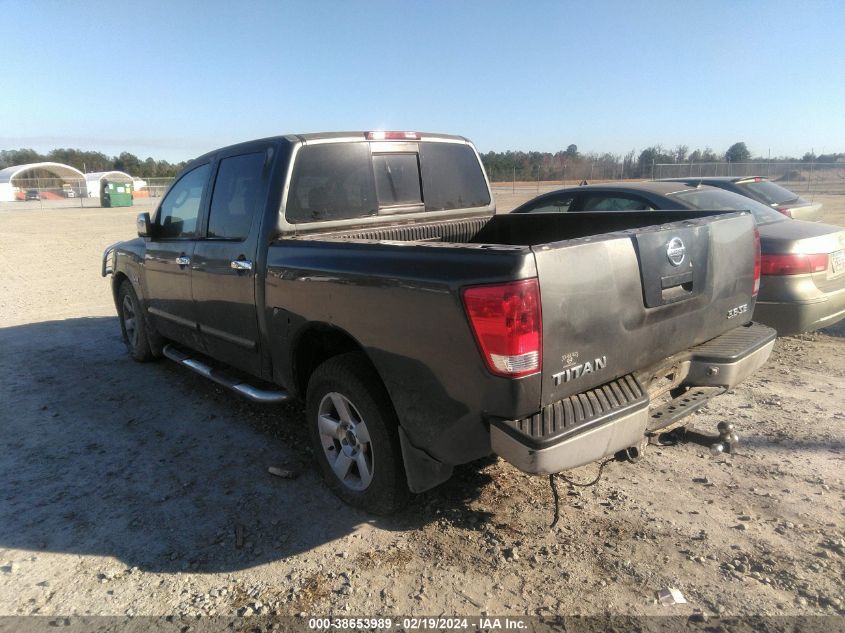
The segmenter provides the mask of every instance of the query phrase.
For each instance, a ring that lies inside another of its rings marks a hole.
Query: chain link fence
[[[765,177],[801,195],[828,194],[845,194],[845,163],[779,162],[758,161],[737,163],[724,162],[667,163],[653,165],[653,178],[724,177]],[[624,163],[578,161],[568,165],[538,168],[536,180],[517,179],[515,170],[510,181],[501,179],[490,184],[496,193],[521,193],[546,191],[567,186],[574,186],[582,182],[606,182],[630,179],[635,166]],[[2,208],[38,207],[43,208],[81,208],[101,206],[99,190],[89,191],[89,184],[85,180],[53,177],[16,178],[12,184],[14,202],[0,202]],[[134,180],[133,206],[155,206],[173,181],[172,177],[138,179]]]
[[[174,179],[173,177],[162,177],[158,178],[149,178],[145,179],[146,185],[144,189],[148,192],[149,198],[156,199],[161,198],[165,193]]]
[[[97,193],[96,201],[89,198],[85,180],[54,177],[37,177],[33,178],[15,178],[12,183],[11,190],[14,201],[2,203],[6,206],[13,205],[17,202],[22,202],[29,206],[68,207],[80,207],[99,206],[99,194]]]
[[[589,183],[602,182],[630,179],[633,166],[622,161],[617,162],[599,161],[592,162],[587,160],[574,162],[561,166],[544,165],[535,168],[536,178],[531,180],[527,180],[517,174],[515,168],[509,178],[498,170],[493,173],[488,173],[491,183],[491,188],[496,192],[505,193],[509,192],[514,193],[532,191],[542,191],[576,185],[585,181]]]
[[[758,161],[737,163],[723,162],[655,164],[653,178],[738,177],[765,177],[798,194],[845,194],[845,163],[783,162]]]
[[[38,208],[95,208],[103,206],[100,196],[99,183],[80,178],[56,177],[45,176],[28,178],[14,178],[11,184],[11,194],[12,200],[0,201],[0,208],[7,209]],[[162,178],[136,179],[133,183],[132,202],[133,206],[155,206],[167,190],[174,178]]]

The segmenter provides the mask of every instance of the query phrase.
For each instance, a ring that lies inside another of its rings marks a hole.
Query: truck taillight
[[[788,217],[792,218],[792,212],[790,208],[786,207],[779,207],[775,209],[780,213]]]
[[[514,378],[539,372],[542,365],[542,320],[539,285],[536,278],[502,284],[467,287],[463,292],[463,302],[474,334],[488,369],[496,375]]]
[[[402,131],[371,131],[366,133],[367,140],[419,140],[421,137],[418,132]]]
[[[762,261],[762,275],[782,276],[802,274],[807,274],[826,271],[828,267],[829,259],[828,254],[768,254],[763,256]]]
[[[752,297],[756,297],[759,292],[761,276],[761,268],[762,264],[761,259],[761,245],[759,232],[756,227],[754,231],[755,251],[754,276]]]

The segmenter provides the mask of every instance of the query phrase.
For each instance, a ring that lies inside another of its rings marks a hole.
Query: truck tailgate
[[[541,397],[543,406],[654,364],[682,350],[711,339],[750,320],[753,308],[754,262],[754,220],[750,214],[731,214],[693,218],[661,225],[533,246],[541,292],[543,331],[543,367]]]

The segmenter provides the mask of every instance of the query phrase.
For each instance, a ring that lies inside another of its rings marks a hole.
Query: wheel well
[[[121,272],[117,272],[113,275],[112,284],[112,288],[113,298],[116,306],[117,306],[119,289],[124,280],[128,280],[128,276]]]
[[[310,377],[316,368],[325,361],[335,356],[350,352],[364,352],[363,348],[352,336],[340,329],[327,325],[313,325],[298,338],[295,346],[293,359],[294,377],[297,392],[304,398]]]

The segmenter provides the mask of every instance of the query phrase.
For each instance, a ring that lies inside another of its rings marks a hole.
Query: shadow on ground
[[[845,319],[835,324],[826,328],[819,330],[818,332],[832,336],[841,337],[845,337]]]
[[[75,319],[0,328],[0,398],[5,404],[0,415],[0,481],[0,548],[115,556],[127,565],[153,571],[225,571],[243,569],[303,552],[347,535],[366,523],[388,530],[412,530],[434,519],[434,507],[470,526],[488,515],[466,509],[490,478],[471,466],[459,469],[452,481],[413,500],[410,508],[395,517],[375,519],[341,504],[322,484],[311,464],[301,405],[257,406],[166,361],[141,365],[129,359],[120,340],[116,317]],[[295,480],[277,479],[266,472],[272,464],[301,473]]]

